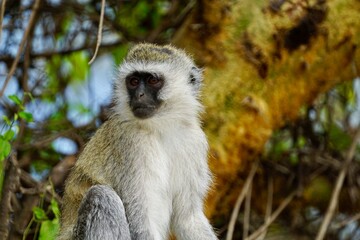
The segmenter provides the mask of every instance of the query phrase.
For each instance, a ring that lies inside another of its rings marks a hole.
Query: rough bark
[[[238,180],[238,174],[248,170],[252,160],[258,157],[272,132],[282,126],[287,122],[295,120],[301,107],[311,104],[317,96],[341,82],[351,80],[358,74],[353,69],[360,69],[360,53],[357,49],[360,42],[360,2],[355,0],[305,1],[300,0],[288,1],[218,1],[200,1],[190,17],[178,32],[173,44],[186,48],[205,69],[205,81],[203,100],[206,107],[204,123],[211,145],[210,164],[216,178],[214,189],[208,197],[208,214],[214,217],[214,214],[228,212],[235,201],[236,194],[229,194],[229,192],[238,192],[242,185]]]

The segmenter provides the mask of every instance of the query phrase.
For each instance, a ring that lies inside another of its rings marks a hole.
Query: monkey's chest
[[[128,142],[136,151],[130,152],[122,160],[122,164],[117,188],[122,200],[124,201],[127,214],[130,222],[144,221],[147,222],[155,235],[154,239],[165,239],[169,232],[171,219],[176,204],[177,208],[184,205],[181,203],[175,204],[181,199],[188,199],[194,194],[204,191],[200,189],[205,185],[203,176],[207,176],[206,153],[207,147],[204,135],[195,136],[186,132],[178,131],[171,131],[169,134],[161,136],[143,135],[133,139],[133,142]]]

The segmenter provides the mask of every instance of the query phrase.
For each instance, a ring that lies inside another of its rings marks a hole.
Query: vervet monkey
[[[148,240],[167,240],[171,232],[180,240],[216,240],[217,238],[203,211],[203,201],[211,181],[211,176],[208,168],[207,159],[208,146],[205,134],[202,130],[199,115],[203,109],[199,99],[199,91],[202,80],[202,72],[195,65],[192,59],[184,52],[171,46],[161,46],[150,44],[139,44],[132,48],[121,65],[114,86],[114,106],[111,117],[98,130],[85,147],[66,183],[62,215],[62,221],[59,239]]]

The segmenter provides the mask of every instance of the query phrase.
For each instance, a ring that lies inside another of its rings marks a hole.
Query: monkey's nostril
[[[135,94],[137,95],[135,95],[137,99],[143,98],[145,95],[146,94],[142,91],[140,91]]]

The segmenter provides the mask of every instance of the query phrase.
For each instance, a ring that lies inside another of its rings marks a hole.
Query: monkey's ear
[[[194,67],[191,68],[189,78],[189,83],[192,87],[193,90],[196,95],[200,89],[202,81],[202,69],[198,68],[194,66]]]

